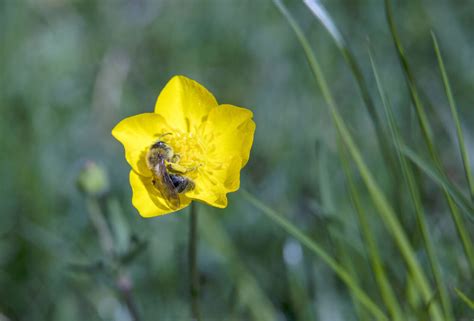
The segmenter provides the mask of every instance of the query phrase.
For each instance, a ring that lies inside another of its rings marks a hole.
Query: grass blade
[[[420,232],[422,236],[424,246],[427,253],[432,273],[438,290],[445,315],[447,320],[454,320],[451,304],[448,293],[441,276],[440,268],[438,259],[435,253],[433,244],[429,232],[421,198],[412,169],[407,162],[405,157],[401,154],[399,146],[402,140],[390,105],[386,97],[375,63],[373,56],[369,47],[369,56],[374,76],[385,113],[390,130],[393,142],[396,148],[397,154],[404,178],[408,188],[415,211]]]
[[[432,133],[427,116],[423,107],[420,97],[416,88],[414,77],[408,64],[408,62],[404,54],[404,50],[397,32],[394,21],[389,0],[385,0],[386,15],[393,41],[397,50],[398,57],[403,68],[411,99],[415,108],[418,118],[418,122],[421,129],[423,137],[430,152],[433,156],[436,155],[432,141]]]
[[[234,244],[218,221],[214,219],[213,215],[207,211],[203,211],[200,216],[200,229],[203,233],[204,238],[214,250],[221,254],[225,258],[226,269],[234,280],[237,288],[238,299],[241,305],[245,306],[249,310],[249,314],[253,320],[259,320],[271,321],[277,319],[277,313],[273,305],[270,300],[259,286],[256,279],[244,264]]]
[[[348,160],[341,142],[339,138],[338,144],[341,161],[347,182],[347,186],[350,193],[352,202],[357,215],[359,226],[367,249],[372,270],[383,301],[387,308],[393,320],[405,320],[395,294],[386,274],[379,252],[376,241],[368,223],[368,219],[365,210],[361,204],[359,194],[353,180]]]
[[[456,288],[455,289],[456,294],[461,298],[461,299],[470,309],[474,310],[474,300],[471,299],[465,294],[460,290]]]
[[[291,309],[293,311],[296,320],[301,320],[316,321],[317,319],[315,312],[315,307],[312,301],[312,297],[308,288],[309,281],[305,270],[304,257],[301,245],[297,241],[290,237],[285,242],[283,250],[283,255],[286,268],[286,273],[289,291],[290,295]],[[299,250],[302,256],[296,259],[296,256],[292,258],[285,256],[286,250],[291,247]]]
[[[464,211],[469,219],[474,222],[474,209],[469,200],[462,194],[457,187],[456,187],[442,175],[439,172],[439,171],[432,166],[426,161],[419,156],[409,147],[401,143],[399,147],[401,152],[401,153],[407,157],[429,177],[437,184],[443,189],[445,189],[456,202]]]
[[[345,211],[338,215],[341,212],[337,210],[335,203],[337,202],[338,196],[334,196],[332,180],[331,174],[328,162],[329,158],[329,149],[318,144],[318,150],[317,148],[319,170],[318,179],[322,207],[328,211],[331,215],[338,216],[338,218],[341,222],[345,222],[344,216],[346,216]],[[356,270],[350,254],[354,251],[347,245],[347,241],[344,237],[345,234],[340,225],[336,229],[330,225],[327,228],[330,241],[334,248],[333,255],[338,258],[341,265],[345,267],[350,275],[359,286],[360,284],[360,280],[359,275]],[[351,298],[354,306],[355,314],[358,320],[366,320],[368,317],[365,309],[354,296],[351,292]]]
[[[424,172],[430,177],[450,195],[447,199],[451,213],[454,213],[453,217],[456,227],[460,226],[464,226],[464,222],[460,220],[460,213],[457,212],[457,208],[453,201],[453,200],[464,209],[465,213],[468,213],[470,219],[474,221],[474,217],[473,215],[474,211],[471,204],[460,191],[449,182],[444,176],[440,174],[423,160],[413,151],[405,145],[401,145],[400,148],[401,152],[406,156]],[[462,243],[464,252],[472,273],[474,273],[473,266],[474,268],[474,253],[469,235],[464,228],[457,229],[457,231]]]
[[[365,292],[358,286],[356,281],[352,278],[345,268],[338,264],[326,251],[313,241],[288,220],[256,198],[251,194],[245,190],[241,189],[241,194],[254,206],[260,210],[272,220],[279,225],[293,237],[324,261],[341,279],[349,288],[362,305],[378,320],[382,320],[389,321],[387,317]]]
[[[374,126],[379,147],[386,162],[390,168],[390,173],[396,173],[396,168],[394,158],[389,146],[387,136],[383,129],[384,127],[379,118],[365,79],[354,55],[347,42],[337,27],[332,18],[323,5],[317,0],[302,0],[305,4],[328,32],[341,52],[355,79],[370,118]],[[393,179],[397,180],[398,176],[394,175]]]
[[[348,48],[347,43],[339,30],[335,24],[334,21],[325,8],[318,0],[302,0],[305,4],[326,29],[329,33],[339,48],[343,50]]]
[[[390,0],[385,0],[385,6],[386,16],[389,26],[389,27],[397,52],[403,70],[410,94],[411,99],[417,115],[423,138],[428,149],[431,157],[439,173],[447,179],[445,175],[434,143],[433,142],[431,128],[417,89],[416,83],[407,60],[404,54],[404,50],[397,32],[390,3]],[[448,191],[443,186],[443,194],[449,207],[452,218],[455,224],[458,235],[463,246],[464,252],[470,266],[471,272],[474,273],[474,252],[472,244],[467,233],[463,219],[459,212]]]
[[[274,2],[287,20],[294,31],[304,51],[318,85],[327,104],[335,126],[337,131],[347,148],[360,173],[363,180],[369,191],[371,197],[381,217],[394,238],[399,249],[414,279],[425,302],[428,302],[432,296],[432,291],[420,265],[404,231],[397,217],[364,161],[347,128],[344,121],[340,115],[336,104],[330,91],[325,78],[307,39],[298,25],[284,6],[280,0],[274,0]],[[430,312],[434,320],[443,320],[442,315],[436,302],[430,306]]]
[[[465,172],[466,179],[468,184],[471,198],[471,200],[474,200],[474,181],[471,172],[469,157],[465,146],[463,133],[455,101],[452,92],[449,80],[446,72],[445,67],[439,47],[437,39],[433,31],[431,34],[436,55],[446,94],[447,95],[451,112],[456,128],[457,135],[459,148]]]

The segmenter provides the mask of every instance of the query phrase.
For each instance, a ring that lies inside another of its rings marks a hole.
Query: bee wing
[[[179,196],[170,177],[163,160],[158,162],[155,168],[156,169],[155,176],[155,186],[159,190],[166,201],[170,207],[175,208],[179,208],[180,202]]]

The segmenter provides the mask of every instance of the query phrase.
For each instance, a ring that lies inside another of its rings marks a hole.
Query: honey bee
[[[175,208],[179,208],[180,204],[179,194],[192,190],[195,186],[194,182],[190,179],[177,172],[174,172],[171,164],[179,161],[179,155],[175,154],[172,148],[163,141],[159,140],[152,145],[150,147],[146,157],[147,166],[153,173],[152,183],[160,192],[170,207]]]

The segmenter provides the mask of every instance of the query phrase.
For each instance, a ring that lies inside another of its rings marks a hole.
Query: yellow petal
[[[138,211],[142,217],[150,217],[167,214],[177,211],[189,205],[192,200],[183,195],[180,195],[180,207],[176,209],[171,209],[163,197],[160,192],[152,185],[150,177],[146,177],[139,175],[132,170],[129,177],[133,195],[132,196],[132,204]]]
[[[116,125],[112,131],[112,135],[123,144],[127,161],[136,172],[144,176],[150,176],[151,174],[146,164],[146,155],[148,147],[156,141],[159,137],[161,135],[170,131],[169,127],[163,117],[154,113],[145,113],[126,118]]]
[[[155,113],[162,115],[167,120],[168,124],[174,128],[188,133],[195,132],[199,127],[208,114],[211,109],[217,106],[217,102],[213,95],[204,87],[195,81],[183,76],[174,76],[167,84],[158,97],[155,107]]]
[[[195,189],[187,193],[186,196],[190,198],[202,201],[212,206],[223,208],[227,207],[227,200],[226,193],[238,190],[240,186],[240,173],[242,161],[240,157],[236,156],[227,162],[220,164],[208,165],[207,168],[200,168],[200,173],[195,180]]]
[[[235,156],[239,156],[242,161],[242,168],[247,163],[254,136],[255,128],[255,123],[252,119],[253,114],[250,110],[230,105],[221,105],[211,110],[205,124],[204,135],[204,140],[210,141],[213,146],[210,157],[218,160],[225,161]]]

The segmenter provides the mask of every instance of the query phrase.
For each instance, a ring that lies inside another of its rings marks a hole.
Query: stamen
[[[205,146],[195,133],[184,133],[179,131],[175,131],[165,139],[166,144],[172,148],[175,155],[172,160],[173,164],[176,164],[175,168],[184,169],[188,177],[193,178],[197,177],[201,167],[207,163]],[[175,165],[171,165],[172,168]]]

